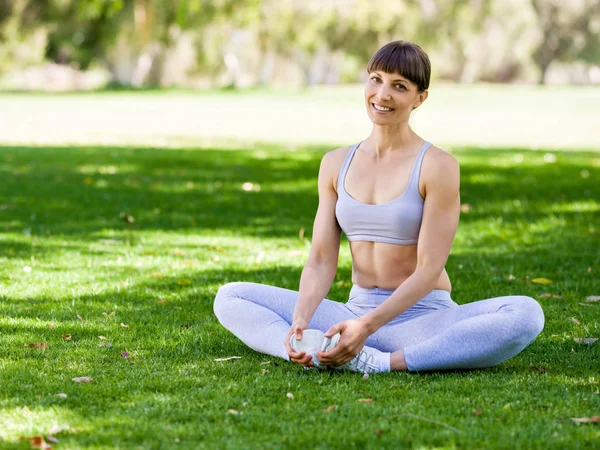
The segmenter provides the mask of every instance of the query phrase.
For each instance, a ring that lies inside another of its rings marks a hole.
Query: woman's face
[[[394,125],[404,121],[408,121],[411,111],[425,100],[428,94],[427,89],[423,92],[419,92],[416,84],[396,73],[391,74],[381,71],[374,71],[370,73],[365,86],[365,98],[366,106],[369,117],[374,124],[383,126],[388,125]]]

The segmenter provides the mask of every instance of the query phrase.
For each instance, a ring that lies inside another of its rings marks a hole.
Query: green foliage
[[[540,82],[553,61],[597,63],[600,58],[600,4],[595,0],[585,0],[569,2],[538,0],[526,2],[491,0],[396,0],[337,2],[278,0],[47,0],[0,0],[0,65],[5,70],[31,34],[40,31],[47,34],[46,58],[85,69],[94,64],[108,67],[116,78],[113,55],[118,47],[122,58],[129,57],[128,65],[135,66],[142,54],[152,59],[153,74],[144,82],[159,86],[161,78],[170,69],[163,66],[165,55],[176,47],[184,32],[193,34],[198,50],[198,68],[213,74],[224,68],[224,57],[233,32],[240,29],[249,31],[256,41],[255,49],[258,61],[270,52],[295,60],[307,75],[318,51],[340,52],[352,59],[365,61],[384,43],[398,39],[416,41],[442,62],[440,76],[456,80],[512,81],[535,64],[540,72]],[[485,53],[500,53],[505,56],[494,58]]]
[[[566,2],[538,0],[531,0],[533,8],[537,16],[539,26],[541,30],[541,37],[533,53],[533,58],[540,70],[540,83],[543,83],[545,74],[549,65],[555,60],[571,62],[577,60],[582,60],[597,64],[600,59],[600,3],[595,0],[584,0],[577,2]]]

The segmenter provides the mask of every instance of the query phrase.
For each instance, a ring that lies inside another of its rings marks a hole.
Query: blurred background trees
[[[0,70],[1,86],[38,89],[55,84],[70,89],[98,87],[104,84],[129,87],[243,87],[279,84],[331,84],[360,81],[365,77],[364,68],[370,56],[385,42],[400,39],[417,42],[428,52],[434,63],[434,78],[457,82],[518,82],[600,84],[600,0],[185,0],[0,0]]]

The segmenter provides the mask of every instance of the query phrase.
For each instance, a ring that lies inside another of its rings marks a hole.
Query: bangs
[[[367,72],[380,71],[388,73],[397,73],[416,84],[421,92],[428,89],[430,80],[430,62],[428,57],[424,51],[417,45],[412,43],[401,41],[397,41],[385,45],[373,56],[367,66]]]

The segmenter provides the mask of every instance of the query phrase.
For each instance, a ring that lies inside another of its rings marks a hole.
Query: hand
[[[296,352],[291,348],[290,343],[290,339],[292,335],[296,334],[296,339],[301,339],[302,331],[307,328],[308,324],[303,323],[299,322],[292,323],[292,325],[284,341],[285,346],[291,361],[298,364],[305,366],[303,367],[313,366],[312,355],[307,355],[306,352]]]
[[[359,320],[355,319],[339,323],[333,326],[325,333],[325,337],[330,337],[339,332],[341,335],[339,342],[333,349],[327,352],[318,351],[317,354],[320,362],[325,365],[340,366],[345,364],[354,358],[364,347],[369,334],[366,324]]]

